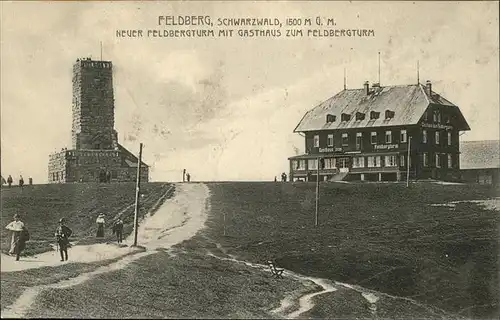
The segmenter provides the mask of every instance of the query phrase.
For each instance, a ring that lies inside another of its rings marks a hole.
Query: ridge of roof
[[[135,159],[136,163],[138,162],[138,157],[136,156],[122,145],[118,143],[118,146],[120,150],[121,151],[127,155],[129,157],[133,157],[131,158]],[[141,166],[149,167],[145,162],[141,161]]]

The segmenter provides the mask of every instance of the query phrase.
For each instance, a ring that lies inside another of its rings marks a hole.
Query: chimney
[[[366,80],[364,84],[365,94],[368,95],[369,95],[370,91],[369,90],[369,82],[367,81]]]
[[[426,89],[429,96],[431,96],[432,90],[432,84],[430,80],[427,80],[426,83]]]

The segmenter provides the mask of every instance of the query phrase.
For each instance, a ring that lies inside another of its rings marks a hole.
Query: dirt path
[[[38,294],[43,290],[49,288],[64,288],[80,284],[98,274],[122,269],[133,261],[148,255],[155,253],[155,249],[162,248],[169,248],[174,245],[190,238],[196,234],[204,225],[207,215],[209,191],[205,184],[178,184],[176,188],[176,192],[173,198],[164,203],[153,216],[146,216],[139,228],[138,235],[138,244],[145,247],[146,251],[127,256],[120,260],[107,266],[101,267],[91,272],[80,274],[79,276],[52,284],[28,288],[12,305],[5,307],[2,311],[2,318],[23,317],[27,312]],[[82,246],[81,253],[86,256],[81,260],[92,261],[98,256],[102,258],[104,253],[96,254],[99,249],[103,249],[103,245],[93,245],[91,246]],[[109,245],[105,254],[109,257],[128,253],[133,248],[120,248]],[[134,235],[130,235],[124,242],[132,245]],[[38,266],[45,266],[43,262],[38,261]],[[72,248],[72,255],[76,256],[75,248]],[[2,272],[4,267],[2,264]]]

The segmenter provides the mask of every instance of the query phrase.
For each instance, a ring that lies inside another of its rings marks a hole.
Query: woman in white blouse
[[[9,249],[9,254],[15,254],[16,252],[16,246],[19,240],[19,239],[24,227],[24,223],[20,220],[19,214],[15,214],[14,217],[14,221],[13,221],[6,226],[6,229],[12,231],[11,246],[10,251]]]
[[[97,225],[97,237],[100,238],[104,237],[104,229],[105,223],[104,214],[100,213],[96,221]]]

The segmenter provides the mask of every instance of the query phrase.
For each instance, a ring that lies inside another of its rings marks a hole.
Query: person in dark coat
[[[24,227],[23,225],[22,229],[16,248],[15,252],[16,254],[16,261],[19,261],[21,252],[26,248],[26,242],[30,240],[30,235],[28,230],[25,225]]]
[[[59,221],[59,225],[57,229],[56,230],[55,235],[60,253],[61,257],[61,261],[67,261],[68,259],[68,251],[67,251],[69,244],[69,238],[72,234],[72,230],[68,227],[65,224],[65,220],[66,219],[62,218]]]
[[[24,185],[24,180],[21,174],[19,181],[19,186],[22,188]]]
[[[11,175],[9,175],[7,181],[9,187],[11,187],[12,183],[13,183],[13,179]]]
[[[116,234],[117,240],[118,243],[122,243],[123,227],[123,220],[119,218],[118,219],[114,224],[113,227],[113,234]]]

